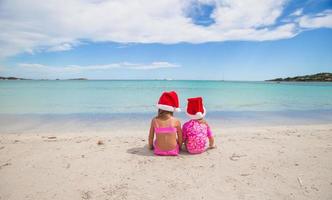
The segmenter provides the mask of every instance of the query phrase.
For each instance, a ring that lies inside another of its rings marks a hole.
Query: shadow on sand
[[[153,150],[149,150],[147,145],[140,147],[136,147],[128,149],[127,148],[127,153],[136,155],[145,156],[155,156],[153,152]],[[179,156],[189,156],[205,154],[209,155],[210,154],[209,150],[210,151],[214,149],[208,149],[204,152],[200,154],[192,154],[188,153],[184,146],[181,151],[180,150]]]
[[[149,150],[147,145],[140,147],[136,147],[128,149],[127,148],[127,153],[136,155],[145,156],[154,156],[153,150]]]

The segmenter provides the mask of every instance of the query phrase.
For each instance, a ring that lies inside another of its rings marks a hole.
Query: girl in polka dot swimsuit
[[[214,148],[214,138],[210,128],[204,117],[206,115],[206,111],[203,105],[203,101],[201,97],[197,97],[195,98],[189,98],[187,108],[187,114],[191,119],[183,125],[182,132],[182,137],[185,145],[188,152],[194,154],[198,154],[204,152],[208,148]]]

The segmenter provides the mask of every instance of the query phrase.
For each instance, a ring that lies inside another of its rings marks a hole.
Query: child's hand
[[[149,145],[149,149],[152,150],[153,150],[153,145]]]

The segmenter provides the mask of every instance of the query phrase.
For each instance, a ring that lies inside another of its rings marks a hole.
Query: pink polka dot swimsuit
[[[182,129],[183,137],[183,141],[185,142],[188,152],[191,153],[196,154],[204,152],[207,148],[207,146],[208,138],[212,137],[212,133],[209,126],[207,124],[201,123],[197,120],[192,119],[184,124]]]

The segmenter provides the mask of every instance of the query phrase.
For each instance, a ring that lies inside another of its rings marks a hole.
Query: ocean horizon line
[[[277,84],[299,84],[303,85],[318,84],[325,84],[332,85],[332,82],[316,81],[280,81],[260,80],[225,80],[205,79],[174,79],[170,80],[160,79],[87,79],[83,80],[73,79],[23,79],[19,80],[0,80],[0,82],[3,81],[11,81],[9,82],[17,81],[21,82],[22,81],[27,81],[32,82],[37,81],[64,82],[73,81],[78,82],[82,82],[101,81],[99,82],[106,81],[115,81],[113,82],[120,81],[118,82],[125,81],[138,81],[142,82],[147,81],[151,81],[170,82],[177,82],[175,81],[182,82],[193,82],[191,81],[200,82],[216,82],[237,83],[256,83]]]
[[[166,79],[168,78],[162,79],[100,79],[80,78],[76,78],[58,79],[59,78],[54,79],[40,78],[42,79],[30,78],[18,78],[15,80],[8,80],[8,81],[212,81],[221,82],[225,81],[232,82],[266,82],[266,80],[246,80],[220,79]],[[2,81],[7,81],[7,80],[4,80],[2,78]]]
[[[224,76],[220,79],[178,79],[169,77],[161,78],[112,78],[102,79],[104,78],[97,79],[85,77],[62,78],[25,78],[13,76],[9,76],[5,77],[4,76],[0,76],[0,80],[17,80],[40,81],[210,81],[221,82],[225,81],[232,82],[283,82],[331,82],[331,77],[328,81],[315,78],[316,79],[306,80],[307,79],[301,80],[296,80],[296,78],[311,78],[320,75],[325,75],[332,76],[332,73],[328,72],[317,72],[317,73],[309,75],[299,75],[291,77],[284,78],[280,78],[281,77],[286,77],[284,76],[279,76],[279,78],[273,78],[272,77],[263,79],[264,80],[249,80],[229,79],[225,79]]]

